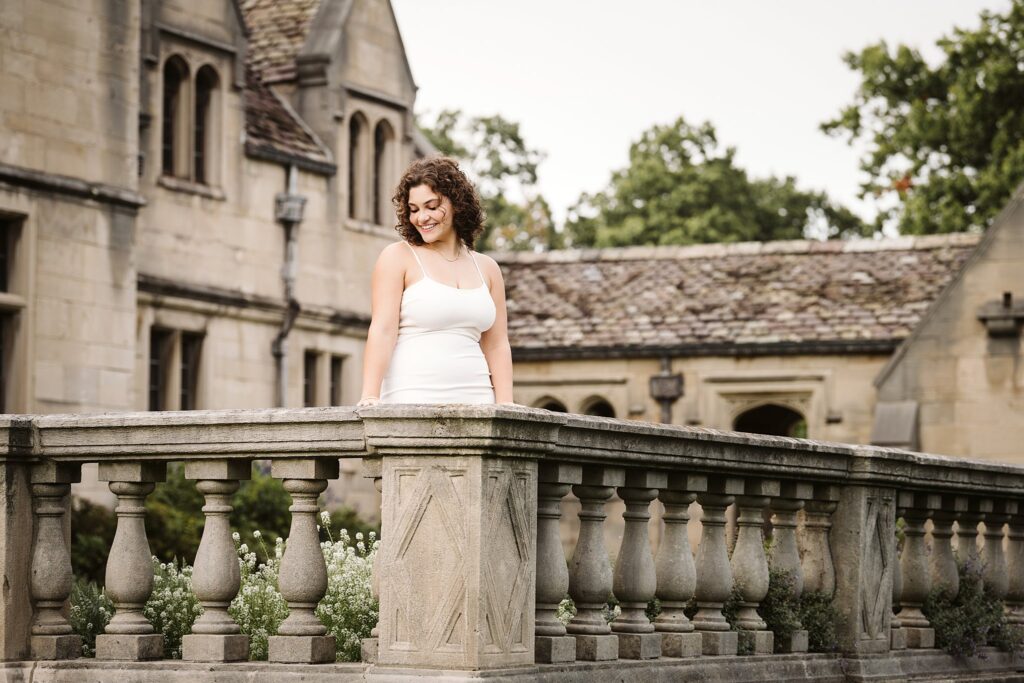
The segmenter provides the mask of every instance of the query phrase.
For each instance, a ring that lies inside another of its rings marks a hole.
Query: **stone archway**
[[[767,403],[747,410],[739,414],[733,422],[733,429],[737,431],[770,435],[806,438],[807,434],[807,423],[804,415],[791,408],[772,403]]]

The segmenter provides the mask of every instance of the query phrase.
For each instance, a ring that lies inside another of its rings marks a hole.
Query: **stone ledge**
[[[507,683],[617,683],[624,680],[663,683],[682,681],[732,682],[737,681],[816,681],[831,682],[879,680],[903,680],[909,678],[978,681],[1024,682],[1024,675],[1015,672],[1024,666],[1024,660],[987,648],[983,659],[960,662],[938,650],[922,650],[885,655],[844,658],[838,655],[812,654],[728,657],[665,658],[645,661],[617,661],[543,665],[487,673],[404,669],[360,664],[285,665],[251,662],[228,664],[200,664],[177,661],[149,662],[101,662],[93,660],[17,662],[0,663],[0,680],[40,683],[251,683],[258,680],[285,683],[357,683],[422,683],[439,679]]]

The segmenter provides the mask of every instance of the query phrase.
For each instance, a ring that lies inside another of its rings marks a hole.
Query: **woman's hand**
[[[365,397],[360,399],[356,405],[358,407],[365,407],[372,406],[376,405],[380,403],[380,399],[377,397]]]

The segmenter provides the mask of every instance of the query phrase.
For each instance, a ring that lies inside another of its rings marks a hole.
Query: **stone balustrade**
[[[933,587],[957,593],[956,559],[980,563],[986,586],[1005,599],[1009,620],[1024,623],[1024,514],[1018,503],[1024,493],[1024,468],[876,448],[567,415],[510,406],[457,407],[378,406],[367,408],[3,417],[0,522],[0,668],[8,681],[82,681],[421,680],[426,676],[533,681],[622,680],[951,680],[1018,671],[1024,662],[993,650],[984,660],[961,662],[934,649],[934,631],[920,607]],[[328,584],[316,531],[317,497],[338,474],[339,458],[360,458],[382,496],[382,543],[375,560],[373,589],[380,602],[380,622],[364,643],[361,663],[333,663],[335,643],[313,613]],[[265,459],[292,499],[292,524],[278,582],[290,614],[269,642],[269,662],[248,662],[249,643],[226,609],[240,586],[229,521],[231,494],[249,474],[252,459]],[[183,642],[182,661],[162,660],[163,642],[141,610],[154,585],[143,505],[172,462],[180,462],[204,499],[205,524],[192,582],[205,611]],[[67,540],[67,498],[83,463],[95,463],[117,499],[117,527],[106,572],[106,588],[118,611],[97,643],[95,659],[84,659],[64,609],[73,584]],[[806,628],[776,641],[757,610],[768,593],[770,569],[792,577],[792,591],[830,594],[840,615],[837,653],[809,653]],[[570,557],[562,546],[563,500],[571,491],[579,500],[579,531]],[[605,547],[605,527],[621,524],[620,547]],[[648,529],[653,510],[664,524],[655,547]],[[608,517],[607,502],[617,496],[626,506],[619,519]],[[568,595],[576,614],[564,624],[558,606]],[[726,513],[736,509],[736,542],[727,537]],[[733,625],[722,612],[731,596],[738,601]],[[902,519],[902,553],[897,553],[897,519]],[[649,619],[648,608],[656,598],[661,612]],[[770,543],[763,536],[767,517],[772,519]],[[609,623],[610,604],[618,604],[619,616]]]

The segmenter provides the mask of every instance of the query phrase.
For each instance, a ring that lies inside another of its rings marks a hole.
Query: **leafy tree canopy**
[[[931,67],[917,50],[901,45],[891,49],[884,41],[843,56],[846,63],[863,79],[852,104],[843,109],[836,118],[821,125],[826,132],[866,144],[867,151],[860,164],[868,179],[862,185],[862,197],[876,196],[884,205],[874,227],[892,224],[905,234],[943,233],[985,228],[1024,178],[1024,0],[1014,0],[1006,14],[983,12],[977,29],[953,29],[952,34],[936,41],[944,54],[941,62]]]
[[[549,206],[539,192],[537,169],[544,156],[541,152],[528,146],[520,133],[519,125],[500,116],[470,117],[457,110],[444,110],[437,115],[433,125],[419,124],[423,133],[441,153],[458,159],[476,184],[488,216],[484,233],[478,244],[478,249],[523,250],[557,247],[559,235],[556,231]]]
[[[655,125],[630,147],[628,168],[614,172],[608,188],[595,194],[584,194],[570,211],[565,229],[574,246],[679,245],[698,243],[800,239],[809,234],[832,237],[861,234],[865,226],[852,212],[833,203],[824,193],[799,190],[793,177],[753,179],[735,163],[735,148],[721,146],[711,123],[694,126],[681,117],[669,125]]]

